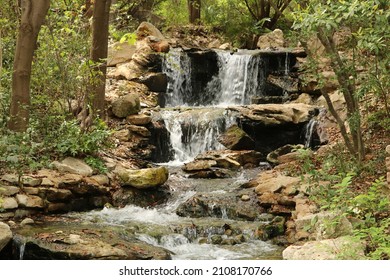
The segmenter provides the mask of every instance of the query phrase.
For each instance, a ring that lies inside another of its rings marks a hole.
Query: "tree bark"
[[[93,70],[98,72],[97,77],[91,80],[89,94],[91,97],[94,114],[101,117],[104,115],[105,107],[105,87],[107,66],[106,62],[108,50],[109,21],[110,8],[111,4],[111,0],[95,0],[93,12],[92,27],[92,45],[90,55],[91,59],[96,65]]]
[[[21,11],[22,9],[21,19],[17,41],[13,68],[12,87],[12,92],[10,108],[10,119],[8,123],[8,129],[21,132],[27,129],[29,120],[30,94],[30,87],[31,71],[34,52],[36,45],[39,31],[44,20],[50,5],[50,0],[21,0]]]
[[[189,18],[189,22],[192,24],[196,24],[200,22],[201,12],[201,0],[188,0],[188,6]]]

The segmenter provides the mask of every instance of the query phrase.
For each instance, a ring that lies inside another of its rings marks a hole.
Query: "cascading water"
[[[224,108],[230,105],[241,105],[250,104],[251,97],[260,94],[264,85],[264,75],[262,58],[249,51],[241,51],[232,54],[225,51],[217,51],[209,55],[211,60],[215,60],[219,70],[207,82],[203,80],[203,88],[194,82],[191,76],[203,77],[205,73],[192,73],[192,65],[195,61],[184,52],[174,48],[165,58],[163,69],[168,78],[168,86],[164,101],[164,107],[193,106],[189,108],[172,110],[162,110],[161,116],[169,133],[174,159],[169,164],[180,164],[192,160],[197,155],[205,151],[224,148],[215,139],[235,122],[235,116]],[[194,94],[198,98],[193,98]]]

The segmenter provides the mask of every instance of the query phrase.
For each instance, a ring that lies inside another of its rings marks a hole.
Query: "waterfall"
[[[162,110],[161,113],[162,118],[169,133],[172,147],[174,154],[174,161],[169,163],[173,165],[193,160],[197,155],[205,151],[222,149],[224,147],[215,139],[228,127],[234,123],[234,114],[220,108],[194,108],[196,109],[182,111],[174,110]]]
[[[181,164],[185,162],[193,160],[195,156],[204,151],[222,149],[222,145],[218,143],[217,137],[235,122],[235,118],[225,110],[221,108],[231,105],[243,105],[250,104],[251,97],[262,93],[264,82],[263,62],[261,56],[249,51],[239,51],[233,54],[225,51],[218,51],[208,52],[206,57],[199,58],[196,54],[189,54],[178,49],[174,49],[164,57],[163,72],[168,76],[168,86],[164,98],[163,107],[196,106],[191,108],[180,110],[164,110],[160,113],[169,134],[174,156],[173,163]],[[208,76],[205,72],[209,71],[213,73]],[[216,71],[210,71],[216,66]]]
[[[309,148],[313,146],[313,138],[318,122],[315,118],[312,118],[307,124],[304,128],[303,132],[304,134],[304,144],[305,148]]]
[[[207,91],[219,91],[215,94],[216,98],[212,104],[219,106],[240,105],[250,104],[251,97],[261,94],[262,81],[265,80],[259,76],[263,76],[263,71],[261,71],[262,63],[261,57],[247,52],[239,52],[232,54],[226,52],[218,51],[219,66],[219,74],[209,83]]]
[[[186,105],[185,102],[186,98],[185,97],[191,94],[191,60],[186,54],[181,51],[177,49],[173,49],[164,57],[164,61],[162,67],[162,71],[167,75],[168,79],[168,85],[166,93],[164,105],[171,107]]]

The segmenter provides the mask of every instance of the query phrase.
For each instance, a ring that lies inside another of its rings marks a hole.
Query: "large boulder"
[[[130,186],[136,188],[143,189],[161,186],[168,180],[169,173],[166,167],[149,168],[141,169],[134,169],[136,170],[121,168],[123,167],[117,167],[115,172],[121,180],[122,186]]]
[[[138,114],[141,110],[140,101],[138,94],[127,94],[127,95],[119,97],[119,98],[115,100],[112,104],[112,111],[115,116],[119,118],[125,118],[129,116],[130,115]]]
[[[345,236],[334,239],[327,239],[319,241],[311,241],[299,246],[295,245],[290,246],[286,248],[283,252],[283,259],[288,260],[318,260],[355,259],[365,259],[364,254],[365,248],[366,246],[361,241],[357,241],[349,236]]]
[[[66,158],[60,162],[56,161],[51,164],[59,171],[59,172],[77,174],[85,176],[91,176],[93,173],[93,169],[82,160],[76,158],[68,157]]]
[[[278,29],[275,29],[275,30],[259,37],[259,39],[257,43],[257,47],[261,49],[274,48],[283,48],[285,44],[284,37],[282,30]]]
[[[152,24],[148,22],[142,22],[138,27],[136,31],[137,39],[140,40],[141,40],[149,36],[151,36],[155,37],[159,39],[165,39],[162,33]]]
[[[7,224],[0,222],[0,251],[11,241],[12,237],[12,232]]]
[[[323,239],[336,238],[342,236],[351,234],[353,227],[350,221],[344,216],[338,213],[328,212],[321,212],[314,214],[310,214],[296,219],[295,222],[297,231],[308,231],[312,239],[320,240]]]
[[[108,49],[107,66],[111,67],[112,66],[130,61],[132,57],[135,52],[136,48],[135,44],[131,44],[127,42],[119,42],[112,44]]]
[[[254,149],[255,143],[241,128],[236,125],[233,125],[224,133],[218,138],[218,141],[228,149],[233,150],[249,150]]]

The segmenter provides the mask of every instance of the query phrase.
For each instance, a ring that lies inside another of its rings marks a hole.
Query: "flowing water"
[[[169,83],[162,108],[156,117],[162,119],[168,132],[173,158],[164,163],[171,170],[167,184],[170,188],[171,196],[167,202],[153,208],[145,208],[129,205],[121,209],[105,209],[84,214],[73,214],[82,216],[82,220],[135,229],[137,238],[152,245],[165,248],[173,252],[173,259],[281,259],[282,247],[258,239],[256,233],[260,225],[271,222],[266,213],[264,218],[258,218],[254,221],[234,220],[229,217],[227,209],[212,203],[206,206],[210,209],[220,207],[217,217],[189,218],[177,216],[176,210],[182,203],[199,194],[209,197],[235,195],[239,186],[256,176],[261,169],[239,170],[234,178],[212,179],[188,179],[180,168],[183,163],[191,161],[199,154],[205,151],[223,149],[222,145],[218,143],[217,137],[236,121],[237,116],[226,108],[231,105],[243,105],[250,104],[251,97],[263,94],[265,79],[265,65],[262,57],[249,51],[242,51],[232,54],[228,52],[217,51],[210,59],[214,59],[219,69],[206,81],[200,82],[201,86],[194,80],[200,73],[194,73],[194,63],[199,63],[181,50],[172,50],[166,58],[162,70],[167,74]],[[224,241],[234,238],[226,232],[226,227],[235,228],[235,234],[242,239],[234,245]],[[284,74],[288,75],[289,62],[287,54],[284,63],[277,62],[285,67]],[[220,242],[214,242],[215,238],[220,238]]]

